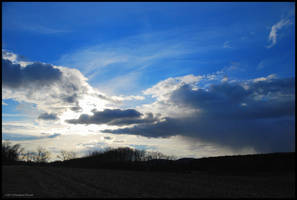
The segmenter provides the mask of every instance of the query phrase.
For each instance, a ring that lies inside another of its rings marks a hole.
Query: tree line
[[[134,149],[127,147],[111,148],[109,147],[102,150],[89,151],[86,155],[80,158],[92,158],[103,161],[112,161],[119,162],[117,161],[126,162],[136,162],[156,160],[172,160],[177,159],[173,156],[169,156],[164,154],[160,152],[153,152],[142,150]],[[21,161],[39,163],[48,163],[52,156],[52,154],[43,147],[39,146],[36,151],[30,151],[26,150],[19,144],[12,145],[10,141],[3,141],[2,144],[2,163],[5,163]],[[56,157],[59,161],[65,161],[77,158],[77,153],[71,151],[61,150]]]
[[[39,163],[48,163],[51,157],[51,153],[43,147],[39,146],[36,150],[37,151],[29,151],[24,149],[20,144],[16,144],[12,145],[10,141],[6,141],[2,142],[2,163],[10,163],[20,161],[30,162]],[[61,150],[59,155],[57,155],[57,158],[63,161],[65,160],[72,159],[76,157],[76,153],[71,151],[69,151]]]
[[[143,161],[158,160],[162,159],[167,160],[173,160],[177,157],[173,156],[166,155],[160,152],[149,151],[134,149],[128,147],[110,148],[110,147],[102,150],[92,151],[90,151],[86,157],[100,158],[100,160],[109,161],[129,161],[136,162]]]
[[[15,164],[44,165],[60,167],[96,168],[138,170],[155,171],[163,171],[184,172],[189,173],[194,170],[214,172],[218,171],[226,173],[252,173],[262,171],[290,171],[295,170],[295,152],[261,154],[249,155],[225,156],[205,158],[196,159],[192,158],[187,158],[177,159],[173,156],[169,156],[158,152],[152,152],[143,150],[133,149],[128,147],[112,148],[108,148],[100,150],[87,152],[84,156],[78,158],[76,152],[61,150],[56,158],[60,161],[49,162],[51,155],[49,151],[42,147],[38,147],[36,151],[27,151],[18,144],[13,145],[9,142],[6,141],[2,143],[2,164]]]

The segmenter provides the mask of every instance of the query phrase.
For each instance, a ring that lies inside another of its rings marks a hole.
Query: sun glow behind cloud
[[[2,114],[3,118],[2,129],[6,137],[20,141],[28,147],[43,144],[55,152],[61,147],[84,152],[88,150],[110,146],[120,146],[141,147],[179,156],[195,156],[246,153],[292,150],[295,126],[293,109],[295,100],[294,73],[294,33],[293,6],[286,3],[279,4],[282,9],[270,4],[259,4],[258,7],[243,6],[239,8],[237,4],[214,4],[210,7],[205,4],[165,4],[161,7],[157,4],[130,4],[134,9],[126,5],[124,13],[121,6],[107,3],[103,7],[110,11],[117,10],[116,17],[102,9],[102,4],[94,4],[86,10],[83,16],[70,13],[64,16],[63,3],[59,9],[55,3],[52,7],[46,8],[36,4],[46,15],[38,13],[48,21],[48,27],[38,23],[32,13],[27,12],[30,6],[22,4],[4,8],[18,10],[18,15],[14,17],[8,11],[4,27],[4,39],[5,47],[14,51],[2,50],[2,106],[5,110]],[[16,19],[25,14],[24,23],[34,28],[25,30],[17,24]],[[79,8],[70,3],[66,10]],[[290,11],[290,15],[282,15],[284,11]],[[74,24],[66,16],[76,19]],[[21,36],[27,39],[22,42],[18,41]],[[63,12],[53,12],[53,7]],[[57,16],[50,13],[56,13],[60,20],[54,20]],[[267,38],[271,43],[267,49]],[[19,53],[31,59],[24,59]],[[97,13],[98,9],[106,14]],[[9,22],[15,25],[13,29]],[[240,9],[238,13],[233,11]]]
[[[224,69],[212,74],[202,75],[188,75],[166,79],[143,91],[144,96],[151,95],[156,101],[150,104],[144,104],[133,109],[121,110],[115,102],[120,102],[125,99],[128,100],[136,99],[143,100],[145,97],[132,96],[128,97],[122,96],[118,97],[105,95],[104,93],[100,93],[94,88],[87,84],[87,79],[75,69],[75,71],[59,66],[58,69],[62,69],[62,77],[66,77],[69,79],[61,78],[67,81],[63,88],[70,87],[71,91],[79,91],[67,97],[63,94],[59,96],[60,100],[55,104],[62,106],[55,115],[53,114],[43,113],[36,121],[39,126],[27,126],[26,133],[33,133],[38,136],[50,129],[51,134],[59,133],[59,135],[71,135],[75,134],[84,136],[108,133],[118,134],[120,133],[140,135],[147,137],[167,137],[177,135],[183,135],[193,137],[200,142],[199,134],[203,134],[203,128],[197,130],[198,138],[184,128],[180,129],[179,125],[191,127],[191,120],[195,119],[199,126],[203,127],[205,115],[208,116],[207,112],[213,109],[203,102],[207,99],[211,101],[221,97],[216,95],[221,95],[233,88],[232,94],[235,98],[229,100],[234,101],[241,95],[251,95],[241,90],[259,91],[254,98],[257,101],[263,101],[263,98],[271,98],[265,93],[269,94],[270,84],[274,87],[279,81],[287,81],[285,80],[278,80],[274,74],[242,82],[240,87],[240,81],[228,83],[224,75]],[[233,149],[236,145],[231,143],[227,143],[204,139],[203,136],[201,141],[208,142],[227,147]],[[248,99],[240,103],[241,107],[248,107],[256,103]],[[14,132],[19,130],[16,125],[9,123],[4,124],[4,132],[9,133],[9,126],[15,126]],[[239,151],[244,151],[256,147],[252,145],[242,145]],[[31,101],[32,97],[25,97],[24,100],[30,103],[38,104],[35,99]],[[37,109],[47,112],[50,107],[42,106]],[[74,86],[70,77],[75,77],[78,81]],[[290,94],[284,95],[278,90],[279,98],[284,98]],[[138,115],[144,116],[135,120],[133,112]],[[3,65],[9,69],[12,65],[8,62]],[[191,100],[186,98],[198,98],[196,103]],[[121,118],[125,121],[111,121],[114,119]],[[285,83],[276,87],[286,87],[286,82]],[[191,88],[189,95],[186,88]],[[197,107],[192,105],[199,104],[201,101],[201,105]],[[226,105],[230,105],[233,103],[228,101]],[[6,90],[10,91],[9,84]],[[146,127],[148,127],[148,135],[146,132]],[[97,124],[97,120],[103,121]],[[45,106],[48,103],[42,102]],[[25,125],[20,123],[22,128]],[[112,144],[110,140],[107,144]],[[39,90],[43,91],[42,86]],[[36,132],[38,127],[39,134]],[[74,105],[69,107],[65,105]],[[82,87],[82,91],[78,90]],[[287,90],[291,88],[283,88]],[[140,113],[135,109],[139,109]],[[107,121],[103,118],[107,117]],[[230,112],[226,110],[223,112]]]

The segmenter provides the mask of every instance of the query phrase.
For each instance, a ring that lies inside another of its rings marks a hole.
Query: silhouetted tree
[[[161,159],[172,160],[176,158],[173,156],[169,156],[164,154],[160,152],[145,152],[145,159],[146,161],[153,160]]]
[[[22,160],[26,161],[27,162],[33,162],[37,161],[37,152],[29,151],[24,151],[22,156]]]
[[[20,144],[18,144],[12,145],[11,142],[7,141],[3,141],[5,142],[2,142],[2,162],[10,162],[17,161],[21,159],[20,156],[24,150],[24,148],[22,148]]]
[[[48,152],[45,148],[41,147],[38,147],[37,150],[36,158],[36,162],[41,163],[43,163],[48,162],[48,161],[50,157],[50,152]]]
[[[72,159],[76,158],[76,153],[72,151],[61,150],[60,153],[61,154],[56,157],[60,159],[63,161]]]

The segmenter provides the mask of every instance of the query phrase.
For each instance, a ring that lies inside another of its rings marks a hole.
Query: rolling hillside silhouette
[[[8,198],[14,195],[28,195],[22,197],[51,197],[60,198],[97,197],[101,198],[118,197],[132,198],[139,197],[162,197],[166,198],[187,197],[191,198],[204,197],[230,197],[234,198],[245,197],[295,197],[295,152],[289,153],[278,153],[213,157],[196,159],[192,158],[183,158],[175,160],[159,153],[145,155],[143,151],[125,148],[113,149],[102,152],[94,152],[87,156],[68,160],[51,162],[38,162],[10,161],[2,162],[2,197]]]
[[[117,169],[161,171],[182,171],[187,172],[194,171],[225,172],[233,173],[238,172],[258,172],[269,171],[273,172],[282,171],[291,171],[295,170],[295,152],[290,153],[281,153],[259,154],[250,155],[230,156],[211,157],[198,159],[190,158],[182,158],[177,160],[155,159],[147,161],[117,161],[100,159],[100,157],[94,156],[69,160],[62,162],[55,162],[49,164],[55,166],[73,167],[82,168],[94,168]]]

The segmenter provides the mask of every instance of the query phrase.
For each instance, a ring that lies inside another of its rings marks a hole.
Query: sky
[[[52,160],[61,150],[74,151],[83,156],[88,152],[109,147],[128,147],[160,152],[178,157],[202,157],[262,153],[295,151],[295,2],[289,2],[190,2],[87,2],[2,2],[2,139],[21,144],[27,150],[36,150],[38,146],[46,147],[52,154]]]

